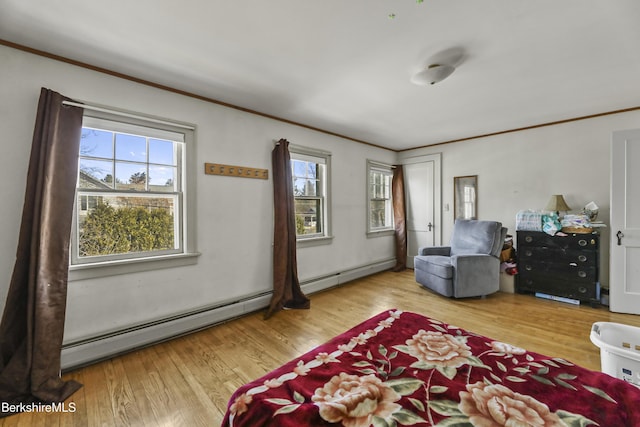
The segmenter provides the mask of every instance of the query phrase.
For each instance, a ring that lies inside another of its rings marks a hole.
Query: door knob
[[[618,247],[619,246],[621,245],[621,240],[624,235],[621,231],[618,231],[616,234]]]
[[[433,226],[431,222],[429,222],[428,225],[428,231],[432,231],[432,228]]]

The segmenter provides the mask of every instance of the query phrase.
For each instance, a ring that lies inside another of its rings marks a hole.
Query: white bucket
[[[590,336],[591,341],[601,349],[601,370],[605,373],[640,387],[640,328],[622,324],[607,322],[597,322],[593,324]]]

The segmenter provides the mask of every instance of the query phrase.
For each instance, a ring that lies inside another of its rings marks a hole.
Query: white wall
[[[69,342],[107,332],[270,290],[272,273],[272,181],[204,175],[204,162],[212,162],[271,169],[271,152],[275,140],[285,138],[294,144],[332,152],[333,228],[334,237],[332,244],[298,249],[299,276],[301,281],[351,269],[394,257],[393,235],[367,239],[365,226],[366,210],[366,158],[393,164],[396,153],[248,113],[161,90],[9,48],[0,45],[0,122],[2,131],[0,165],[0,237],[0,307],[3,306],[14,263],[34,121],[40,88],[45,87],[79,100],[195,124],[197,143],[197,221],[198,249],[201,253],[197,265],[73,282],[69,284],[65,341]]]
[[[505,134],[409,151],[400,153],[400,158],[442,152],[442,203],[445,210],[447,203],[450,210],[443,212],[443,242],[449,241],[453,225],[453,180],[454,176],[478,175],[478,219],[496,220],[501,221],[515,237],[515,221],[517,212],[524,209],[543,209],[552,194],[563,194],[573,213],[578,213],[587,202],[594,201],[599,207],[599,219],[609,224],[610,192],[610,151],[611,135],[614,130],[640,128],[640,110]],[[601,279],[603,285],[608,286],[608,262],[610,229],[605,229],[602,240]]]

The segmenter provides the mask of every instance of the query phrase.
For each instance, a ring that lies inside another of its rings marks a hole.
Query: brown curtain
[[[73,381],[64,382],[61,378],[61,356],[66,304],[70,236],[77,171],[79,144],[82,125],[83,108],[62,105],[65,97],[44,87],[41,91],[33,137],[16,259],[0,328],[0,401],[15,404],[26,404],[40,402],[62,402],[82,385]],[[11,415],[3,410],[2,416]]]
[[[398,272],[406,269],[407,249],[406,220],[405,203],[404,182],[403,165],[396,165],[393,171],[392,184],[392,195],[394,216],[396,256],[396,264],[392,271]]]
[[[273,261],[273,295],[268,309],[265,315],[265,319],[269,318],[276,312],[284,308],[292,308],[309,309],[310,301],[303,293],[300,287],[297,272],[296,236],[293,186],[291,170],[290,156],[288,148],[289,142],[282,138],[272,152],[273,183],[274,187],[274,238]]]

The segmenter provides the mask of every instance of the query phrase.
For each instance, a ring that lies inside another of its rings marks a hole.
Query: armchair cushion
[[[493,221],[457,220],[455,224],[451,239],[451,255],[468,254],[484,254],[498,256],[499,252],[503,245],[504,239],[500,240],[500,235],[501,223]]]
[[[451,265],[451,258],[447,256],[437,256],[419,256],[414,258],[414,270],[416,281],[424,286],[429,288],[438,293],[445,296],[450,297],[454,295],[453,284],[452,280],[453,274],[453,268]]]
[[[416,257],[414,264],[414,268],[417,268],[428,273],[444,279],[451,279],[453,275],[452,257],[436,255],[428,256]]]

